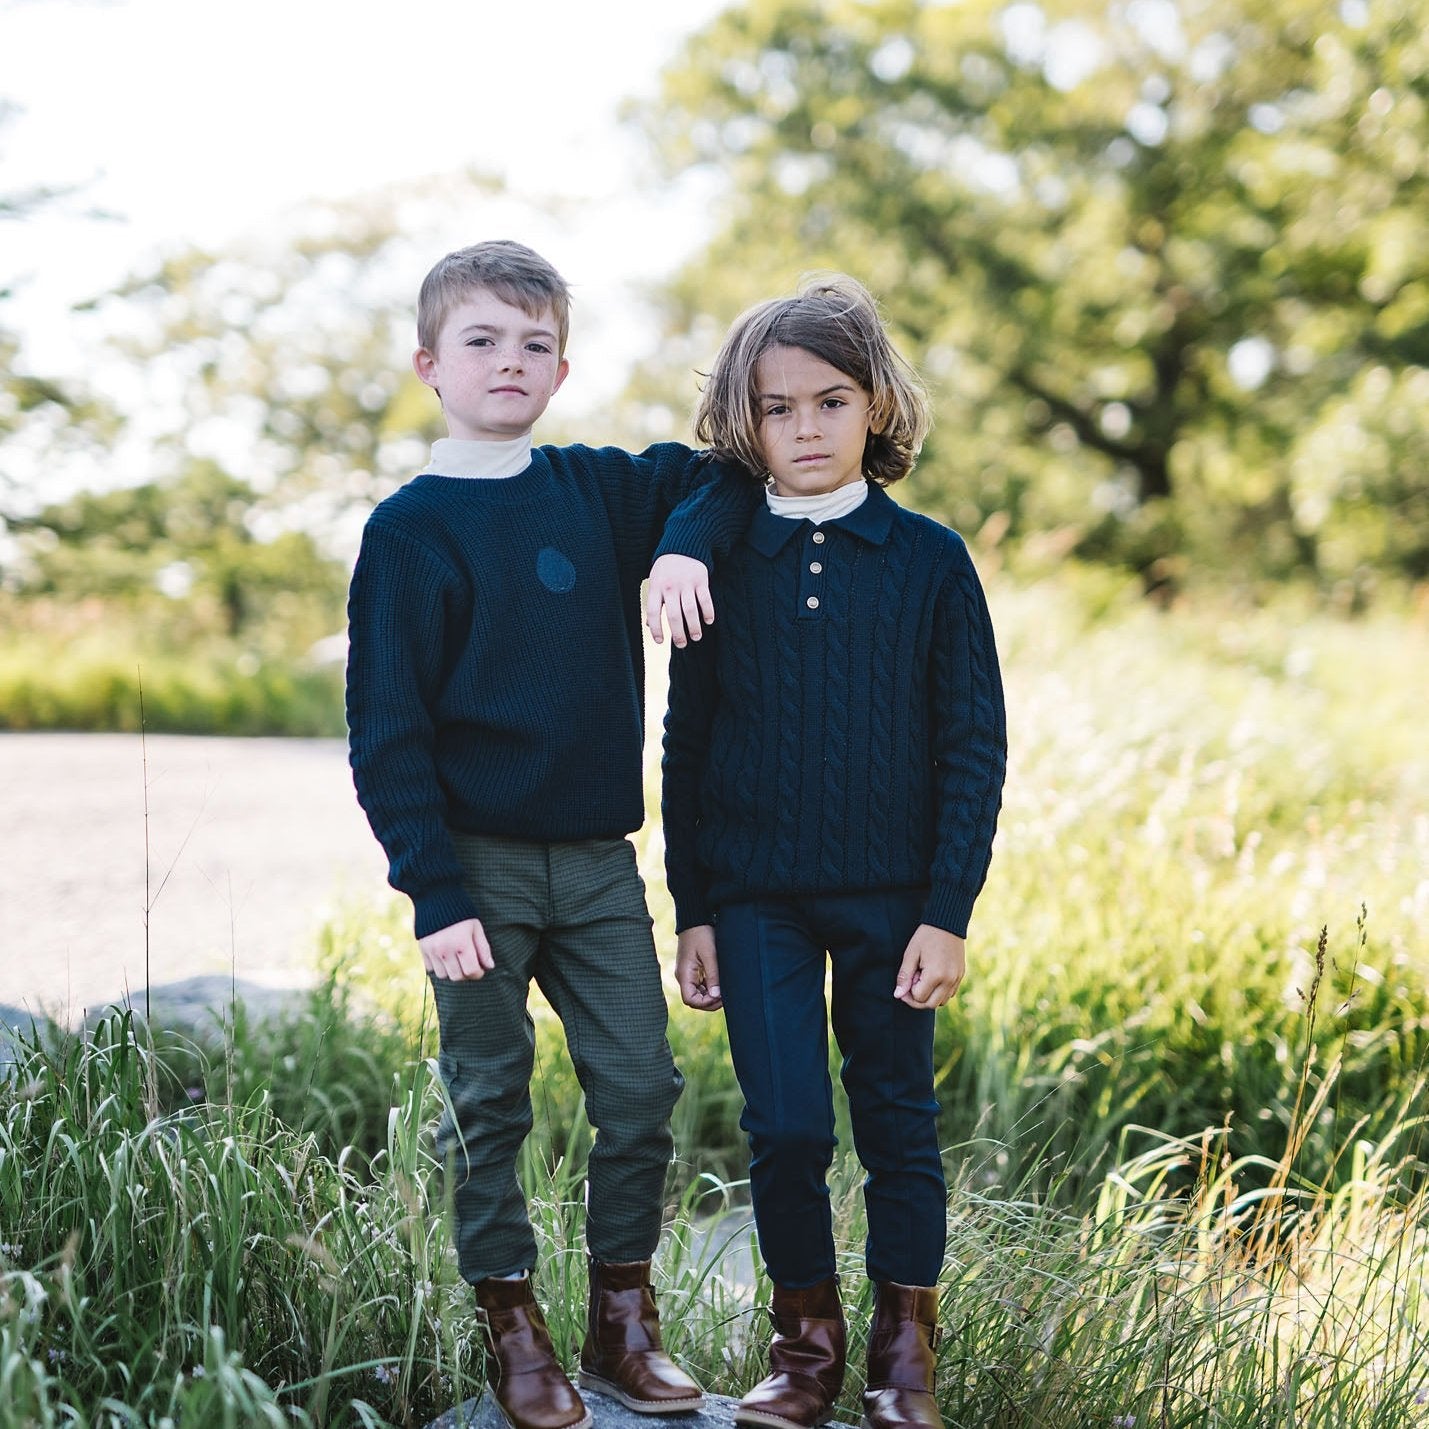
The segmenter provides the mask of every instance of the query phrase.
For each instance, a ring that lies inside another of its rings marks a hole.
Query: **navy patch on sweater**
[[[556,548],[547,546],[539,551],[537,558],[537,574],[543,585],[553,593],[560,594],[568,593],[574,586],[576,579],[576,571],[569,559]]]

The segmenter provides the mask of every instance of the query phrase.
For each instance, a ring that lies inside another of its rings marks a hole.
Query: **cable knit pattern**
[[[721,902],[765,895],[928,887],[924,921],[963,936],[989,864],[1006,764],[1005,714],[993,632],[982,590],[962,538],[925,517],[903,510],[876,486],[857,510],[817,528],[757,510],[746,537],[715,570],[716,636],[673,653],[665,739],[663,811],[669,881],[680,929],[707,922]]]
[[[522,474],[489,482],[421,474],[379,505],[368,520],[350,590],[347,701],[351,762],[359,800],[389,858],[391,883],[413,899],[417,937],[478,915],[464,892],[449,829],[545,842],[622,836],[642,823],[643,629],[639,588],[670,510],[719,468],[700,453],[670,442],[635,456],[615,448],[540,447]],[[683,518],[675,549],[708,562],[748,525],[750,481],[732,473]]]
[[[826,557],[822,559],[824,585],[818,629],[824,640],[806,642],[811,645],[823,644],[823,668],[808,671],[812,683],[824,693],[823,750],[840,749],[851,752],[852,703],[860,698],[851,663],[854,653],[850,645],[851,621],[835,616],[835,612],[849,610],[849,591],[857,585],[856,570],[864,555],[857,541],[849,545],[848,560]],[[820,821],[819,881],[823,886],[840,887],[846,882],[844,860],[851,825],[846,818],[841,825],[831,820]],[[822,796],[830,808],[847,808],[851,758],[822,758]]]

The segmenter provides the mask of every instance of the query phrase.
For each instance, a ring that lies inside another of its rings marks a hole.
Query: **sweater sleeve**
[[[705,875],[698,856],[698,838],[701,821],[700,797],[718,694],[715,658],[715,633],[712,629],[701,641],[671,652],[668,706],[665,718],[662,769],[662,813],[667,883],[675,907],[677,932],[712,921]]]
[[[715,560],[727,555],[737,540],[747,531],[756,511],[765,502],[763,484],[742,467],[729,463],[711,461],[709,479],[696,487],[668,517],[659,545],[654,553],[655,558],[670,553],[694,557],[713,570]]]
[[[349,594],[349,652],[346,697],[350,757],[358,799],[389,860],[389,882],[412,899],[417,938],[478,915],[461,886],[461,870],[445,821],[446,804],[436,773],[432,708],[439,687],[445,600],[456,577],[449,567],[420,542],[389,526],[368,521]]]
[[[760,490],[739,467],[716,460],[710,453],[669,442],[656,444],[635,455],[611,447],[592,453],[619,547],[645,572],[656,555],[671,552],[690,556],[712,567],[714,558],[725,554],[746,529]],[[667,521],[678,507],[685,514],[675,527],[674,543],[670,541]],[[696,503],[690,499],[702,495],[705,499]]]
[[[1006,769],[1005,707],[993,630],[983,591],[963,541],[951,532],[950,568],[939,591],[933,615],[931,691],[936,788],[936,840],[931,872],[931,890],[923,921],[965,937],[973,905],[986,879]]]

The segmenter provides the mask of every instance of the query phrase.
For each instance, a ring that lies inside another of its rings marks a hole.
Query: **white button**
[[[822,544],[825,540],[825,533],[817,530],[813,532],[812,537],[813,542],[817,544]]]
[[[823,568],[821,562],[815,561],[810,563],[809,568],[810,572],[814,574],[820,574]]]
[[[809,609],[817,609],[820,603],[818,597],[814,596],[809,596],[806,601],[806,604]]]

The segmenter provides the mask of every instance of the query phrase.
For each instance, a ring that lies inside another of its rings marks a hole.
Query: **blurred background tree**
[[[669,371],[696,365],[743,304],[790,288],[803,270],[840,267],[867,281],[934,388],[938,421],[909,497],[963,529],[1014,537],[1027,557],[1066,552],[1135,569],[1150,589],[1175,589],[1193,569],[1279,580],[1305,572],[1358,598],[1380,576],[1429,577],[1429,212],[1424,195],[1429,153],[1429,17],[1421,0],[1189,0],[810,3],[806,0],[760,0],[729,9],[691,41],[640,118],[669,170],[710,165],[724,180],[713,239],[663,296],[669,361],[638,376],[630,399],[658,416],[671,405]]]
[[[631,110],[668,176],[705,176],[707,242],[672,280],[654,290],[654,351],[594,431],[545,421],[541,435],[641,442],[687,433],[693,385],[738,310],[823,267],[847,270],[870,285],[933,390],[937,424],[904,498],[978,539],[984,564],[1036,576],[1072,558],[1169,600],[1188,587],[1232,587],[1259,596],[1299,583],[1358,610],[1382,587],[1429,582],[1429,0],[960,0],[755,0],[728,8],[685,44],[652,99]],[[395,185],[343,203],[309,204],[288,232],[214,251],[178,251],[75,313],[97,336],[83,388],[32,371],[0,308],[0,614],[13,681],[0,669],[0,714],[52,667],[55,640],[83,638],[108,662],[183,658],[196,644],[238,681],[258,662],[297,675],[339,655],[343,590],[359,524],[373,502],[415,470],[441,427],[438,406],[410,372],[412,284],[458,203],[498,225],[500,184],[473,171]],[[0,223],[57,196],[0,182]],[[341,728],[338,675],[328,666],[325,722]],[[92,480],[70,476],[74,453],[88,454]]]
[[[100,333],[93,372],[115,397],[101,408],[53,384],[12,374],[15,438],[45,448],[84,443],[101,455],[101,484],[42,500],[45,482],[9,482],[0,492],[8,538],[0,559],[0,613],[11,635],[0,678],[9,723],[44,723],[46,717],[32,692],[58,641],[113,709],[118,679],[137,702],[138,668],[148,668],[150,691],[194,653],[242,683],[266,667],[276,699],[298,679],[305,722],[333,733],[342,728],[340,666],[345,593],[355,534],[372,503],[417,468],[441,427],[439,407],[411,371],[410,271],[429,260],[414,207],[491,187],[473,175],[455,175],[437,184],[416,183],[345,204],[309,206],[295,235],[218,252],[186,250],[77,310]],[[252,728],[282,727],[286,716],[278,709],[253,715]],[[37,435],[32,415],[44,403],[54,411],[46,432]],[[62,704],[67,718],[85,721],[78,695]],[[313,688],[325,691],[326,715],[312,713]]]
[[[62,447],[65,434],[108,432],[113,414],[106,411],[77,385],[31,369],[22,356],[22,342],[6,320],[5,306],[16,296],[16,276],[0,270],[0,449],[22,434],[34,437],[50,448]],[[18,188],[0,185],[0,226],[19,223],[44,206],[73,196],[70,191],[54,187],[36,186]],[[0,159],[3,159],[7,128],[18,112],[13,104],[0,95]],[[6,463],[0,462],[0,499],[14,499],[14,485]]]
[[[342,625],[345,567],[320,549],[310,532],[289,530],[259,540],[250,526],[254,490],[213,463],[199,459],[174,480],[75,495],[27,517],[12,518],[11,527],[24,554],[16,580],[17,590],[34,604],[76,606],[112,623],[121,611],[155,643],[175,649],[216,640],[237,642],[250,658],[283,658],[306,650]]]

